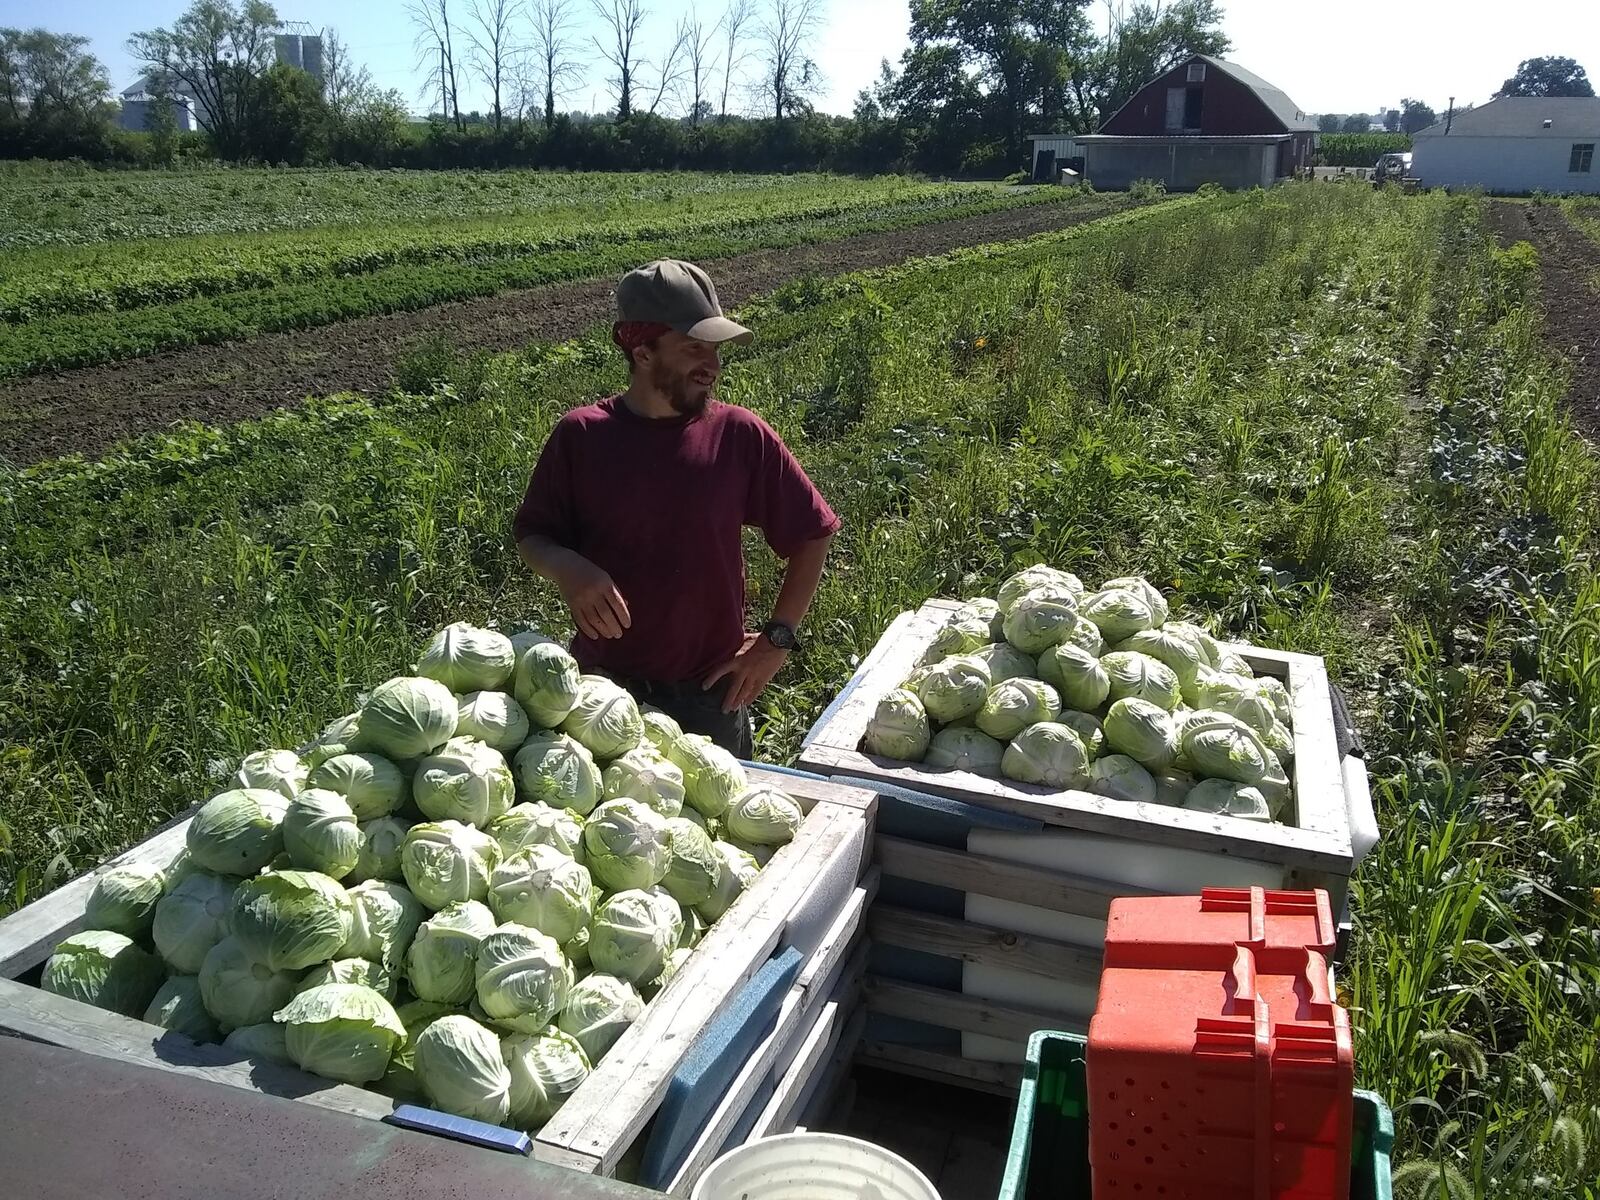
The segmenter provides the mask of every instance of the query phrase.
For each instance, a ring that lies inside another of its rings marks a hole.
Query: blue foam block
[[[669,1184],[732,1083],[760,1042],[771,1032],[782,1003],[805,961],[805,954],[793,947],[779,951],[748,981],[702,1033],[671,1080],[651,1129],[638,1182],[661,1191]]]
[[[533,1139],[526,1133],[475,1120],[460,1117],[417,1105],[402,1104],[382,1120],[394,1125],[504,1152],[529,1155]]]

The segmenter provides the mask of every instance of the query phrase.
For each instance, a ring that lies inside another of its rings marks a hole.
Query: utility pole
[[[1445,134],[1447,136],[1450,132],[1451,127],[1453,120],[1454,97],[1450,95],[1448,103]]]

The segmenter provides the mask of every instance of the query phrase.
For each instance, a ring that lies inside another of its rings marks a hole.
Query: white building
[[[1600,164],[1595,153],[1600,144],[1600,98],[1554,97],[1506,97],[1460,113],[1413,135],[1413,173],[1425,187],[1481,188],[1489,192],[1525,194],[1538,190],[1550,193],[1600,193]]]
[[[132,131],[145,131],[148,127],[150,110],[154,102],[154,86],[147,74],[120,94],[121,106],[118,122],[120,128]],[[187,85],[176,83],[169,91],[175,128],[179,131],[188,132],[198,128],[195,97]]]

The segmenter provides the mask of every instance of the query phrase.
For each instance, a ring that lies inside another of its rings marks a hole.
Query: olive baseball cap
[[[752,332],[724,316],[713,283],[700,267],[685,261],[666,259],[652,262],[626,273],[615,289],[618,320],[624,322],[647,322],[667,325],[678,332],[702,341],[717,343],[731,341],[746,345],[753,340]]]

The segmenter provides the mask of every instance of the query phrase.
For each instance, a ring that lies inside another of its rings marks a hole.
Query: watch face
[[[796,637],[794,631],[787,626],[779,623],[773,623],[768,625],[764,631],[766,637],[777,649],[792,650],[796,644]]]

